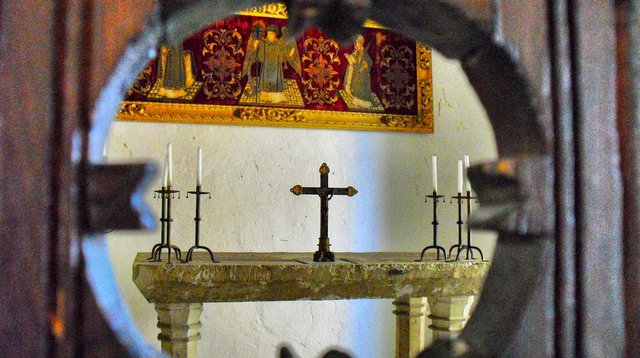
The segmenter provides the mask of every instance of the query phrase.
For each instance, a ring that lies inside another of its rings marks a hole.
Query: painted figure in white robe
[[[363,108],[367,108],[371,107],[374,100],[371,88],[371,70],[373,61],[368,53],[368,47],[364,48],[364,37],[360,35],[355,39],[353,52],[345,54],[346,59],[348,63],[344,78],[344,89],[348,96],[351,96],[350,101],[353,106]]]

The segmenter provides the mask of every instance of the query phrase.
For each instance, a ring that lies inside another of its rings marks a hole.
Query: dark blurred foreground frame
[[[492,268],[477,309],[458,340],[436,344],[423,356],[639,356],[640,350],[638,291],[639,211],[638,58],[638,4],[634,2],[516,0],[506,2],[449,0],[349,1],[318,1],[289,1],[292,32],[315,22],[337,38],[347,38],[353,29],[332,26],[332,15],[353,16],[364,11],[371,19],[459,60],[491,118],[500,156],[496,163],[473,166],[472,183],[477,188],[482,208],[476,212],[475,227],[497,230],[500,234]],[[0,2],[0,88],[3,95],[0,111],[0,182],[4,184],[0,228],[2,269],[0,273],[0,356],[149,356],[160,355],[142,342],[115,290],[100,228],[145,227],[148,223],[142,205],[134,201],[128,212],[139,212],[128,221],[113,215],[120,209],[96,204],[94,194],[106,195],[113,175],[123,175],[122,170],[96,169],[104,139],[127,88],[162,39],[175,42],[209,22],[265,2],[244,0],[224,1],[166,1],[158,7],[152,0],[125,2],[90,0]],[[132,165],[130,178],[143,184],[149,169]],[[135,197],[140,185],[123,190],[112,187],[113,195]],[[316,12],[303,11],[316,3]],[[90,68],[93,76],[82,76]]]

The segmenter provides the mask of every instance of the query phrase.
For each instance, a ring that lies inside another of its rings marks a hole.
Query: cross
[[[317,195],[321,198],[320,214],[321,212],[320,235],[318,249],[314,254],[314,262],[321,262],[335,261],[334,253],[330,251],[330,244],[328,234],[328,202],[335,195],[346,195],[350,197],[356,195],[357,191],[354,187],[350,186],[346,188],[330,188],[328,185],[328,175],[330,170],[326,163],[323,163],[320,168],[320,187],[304,187],[297,185],[289,190],[296,196],[303,195]]]

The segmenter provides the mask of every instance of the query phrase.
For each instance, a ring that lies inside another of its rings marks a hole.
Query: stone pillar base
[[[161,350],[171,357],[188,358],[197,358],[197,341],[201,339],[200,334],[201,325],[200,318],[203,306],[202,303],[172,303],[168,304],[156,303],[155,308],[158,315],[158,322],[157,327],[161,329],[157,339],[161,341]]]
[[[425,348],[425,322],[426,298],[398,298],[393,303],[396,309],[392,312],[396,315],[396,358],[413,358]]]
[[[456,338],[464,327],[469,317],[469,311],[473,302],[474,296],[451,296],[447,297],[427,297],[429,308],[431,313],[429,317],[433,323],[429,327],[432,331],[434,341],[440,339],[450,338],[452,339]]]

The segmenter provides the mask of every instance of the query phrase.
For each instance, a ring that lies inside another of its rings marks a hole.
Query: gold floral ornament
[[[340,59],[338,55],[339,45],[333,40],[323,37],[315,38],[309,37],[304,40],[303,45],[304,53],[302,57],[303,72],[302,81],[304,86],[303,95],[306,102],[310,104],[335,104],[338,100],[337,91],[340,81],[338,73],[333,67],[340,65]]]
[[[242,42],[242,35],[235,29],[231,30],[227,29],[212,29],[205,32],[203,36],[204,47],[202,53],[205,59],[203,64],[207,67],[201,71],[204,82],[204,93],[208,99],[224,99],[228,98],[235,99],[239,99],[242,89],[240,80],[241,74],[241,65],[239,60],[244,55],[244,51],[241,46]]]
[[[414,59],[414,51],[407,46],[401,46],[397,48],[391,45],[386,45],[381,49],[382,57],[382,61],[380,65],[382,79],[380,84],[383,94],[382,102],[385,108],[402,109],[411,109],[415,104],[415,97],[416,85],[411,74],[415,72]]]

